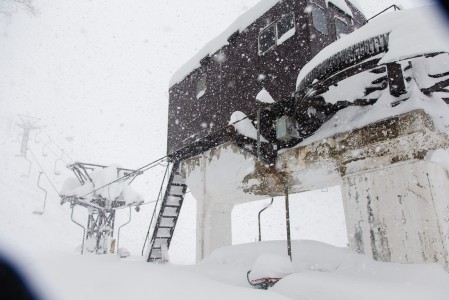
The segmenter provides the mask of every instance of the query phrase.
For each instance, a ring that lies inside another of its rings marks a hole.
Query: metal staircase
[[[160,208],[158,217],[153,232],[151,241],[149,245],[150,249],[147,261],[150,262],[161,262],[165,260],[166,253],[168,250],[174,231],[187,188],[185,181],[179,172],[180,166],[179,161],[173,163],[173,165],[169,179],[166,188],[162,203]]]

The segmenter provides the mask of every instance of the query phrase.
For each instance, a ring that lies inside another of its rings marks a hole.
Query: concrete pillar
[[[223,247],[232,245],[232,220],[231,216],[233,205],[217,204],[211,204],[203,200],[197,205],[197,237],[196,235],[197,242],[196,246],[197,260],[199,262],[205,257],[212,253],[213,250]]]
[[[197,228],[196,245],[197,261],[200,261],[214,250],[221,247],[232,245],[232,224],[231,215],[234,205],[250,201],[264,199],[266,195],[258,195],[251,189],[260,182],[275,185],[274,180],[266,170],[262,172],[262,166],[258,167],[256,158],[252,155],[231,143],[226,143],[182,162],[182,171],[190,190],[197,201]],[[254,177],[249,175],[255,173]]]
[[[449,177],[447,171],[441,166],[425,159],[426,155],[429,151],[448,147],[448,137],[437,130],[429,116],[422,111],[414,111],[355,131],[343,141],[347,150],[341,153],[338,158],[342,177],[342,190],[349,244],[351,249],[368,255],[379,261],[407,263],[439,262],[449,270],[448,244],[449,240]]]
[[[356,251],[371,256],[377,260],[390,262],[409,263],[439,262],[448,268],[448,247],[449,177],[447,171],[438,165],[428,161],[415,160],[396,164],[364,172],[348,175],[343,178],[342,190],[348,235],[350,247]]]

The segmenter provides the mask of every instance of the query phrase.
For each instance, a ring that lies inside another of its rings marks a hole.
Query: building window
[[[335,22],[336,38],[338,39],[345,35],[349,33],[349,27],[347,23],[343,20],[339,18],[335,18]]]
[[[286,40],[291,37],[295,34],[295,22],[294,15],[295,14],[291,13],[281,18],[277,23],[277,45],[281,44]]]
[[[259,55],[263,54],[276,46],[281,44],[295,34],[295,22],[294,13],[289,14],[284,16],[278,21],[274,22],[264,29],[259,35]]]
[[[266,52],[275,46],[276,46],[276,28],[275,23],[273,23],[262,31],[259,35],[259,54],[262,54]]]
[[[323,8],[317,5],[313,5],[312,14],[312,19],[313,25],[317,31],[318,31],[323,34],[327,35],[328,33],[328,24],[326,12]]]
[[[207,79],[206,75],[202,75],[204,76],[201,76],[197,83],[197,93],[196,98],[198,99],[202,97],[205,93],[207,86]]]

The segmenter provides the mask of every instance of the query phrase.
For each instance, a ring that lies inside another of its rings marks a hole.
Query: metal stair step
[[[181,206],[181,203],[183,199],[183,197],[176,197],[168,196],[167,198],[166,205],[175,206]]]
[[[162,210],[162,215],[163,217],[168,216],[177,217],[179,213],[178,209],[174,207],[163,207]]]
[[[156,238],[171,238],[172,235],[172,231],[173,227],[168,228],[164,228],[158,227],[157,230],[156,234]]]
[[[165,207],[171,207],[178,208],[182,206],[178,205],[165,205]]]
[[[169,197],[173,197],[184,198],[184,195],[183,197],[184,194],[168,194]]]
[[[160,250],[161,245],[166,244],[167,244],[167,238],[156,238],[152,246],[152,249],[156,249],[159,248]]]
[[[159,224],[159,226],[164,227],[174,227],[175,225],[175,219],[171,218],[161,218],[161,220]]]
[[[185,184],[185,181],[183,177],[179,174],[175,174],[173,178],[173,181],[171,181],[175,184]]]
[[[169,194],[173,195],[173,194],[177,195],[181,195],[185,193],[185,186],[175,186],[171,185],[169,190]]]

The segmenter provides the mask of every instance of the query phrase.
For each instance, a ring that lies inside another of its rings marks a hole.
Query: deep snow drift
[[[273,254],[286,256],[286,241],[272,241],[239,245],[218,249],[201,263],[194,266],[183,266],[152,264],[146,263],[140,258],[120,259],[116,256],[70,255],[60,255],[49,257],[41,256],[28,264],[25,270],[35,278],[34,282],[45,294],[50,299],[72,300],[77,299],[140,299],[153,298],[176,299],[180,298],[195,299],[344,299],[446,299],[449,292],[449,276],[439,264],[409,265],[375,262],[365,256],[356,254],[345,248],[340,248],[313,241],[293,241],[293,264],[295,273],[284,278],[268,291],[252,289],[247,281],[246,274],[253,266],[258,257]]]

